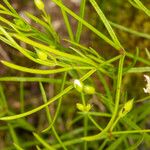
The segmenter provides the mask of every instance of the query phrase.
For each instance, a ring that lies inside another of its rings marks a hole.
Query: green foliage
[[[24,73],[23,76],[16,73],[16,76],[0,76],[0,120],[2,123],[0,127],[1,132],[6,135],[6,141],[3,149],[11,150],[16,149],[20,150],[25,149],[48,149],[52,150],[59,149],[69,150],[82,149],[86,150],[90,149],[109,150],[114,150],[118,148],[123,149],[138,149],[139,146],[143,146],[146,150],[150,148],[150,130],[145,126],[148,122],[148,116],[150,112],[149,106],[150,104],[149,100],[150,96],[144,95],[143,87],[145,87],[144,77],[142,77],[143,83],[137,89],[143,93],[140,98],[138,94],[128,94],[133,93],[134,84],[132,80],[132,86],[128,91],[125,87],[129,82],[132,74],[139,75],[143,73],[148,74],[150,70],[149,52],[147,46],[145,49],[146,57],[140,56],[140,49],[135,45],[134,49],[138,52],[135,54],[125,49],[127,48],[119,41],[123,41],[116,33],[113,27],[139,37],[150,39],[150,34],[140,32],[115,23],[109,20],[102,7],[94,0],[89,0],[89,4],[86,0],[81,0],[79,16],[70,9],[60,0],[52,0],[61,10],[68,36],[65,42],[71,46],[65,46],[62,42],[60,35],[56,32],[53,26],[51,16],[46,12],[43,0],[35,0],[34,2],[40,14],[40,18],[26,11],[26,16],[31,19],[34,23],[38,24],[42,30],[40,30],[22,18],[7,0],[3,0],[4,5],[0,4],[0,38],[1,42],[15,49],[17,54],[21,54],[33,63],[37,67],[25,66],[21,65],[14,61],[1,60],[2,65],[14,70]],[[115,54],[105,58],[104,56],[92,47],[87,47],[81,44],[82,37],[85,27],[99,38],[104,41],[105,45],[111,47],[110,51]],[[86,9],[87,3],[91,6],[95,12],[100,23],[102,22],[107,32],[106,34],[92,25],[85,19],[86,13]],[[18,92],[19,102],[19,110],[16,110],[13,106],[14,101],[8,100],[9,91],[6,87],[9,82],[18,83],[19,88],[13,96]],[[150,11],[140,0],[129,0],[129,3],[149,17]],[[30,91],[31,95],[27,98],[26,84],[29,82],[38,83],[36,95],[36,99],[32,97],[32,90]],[[77,22],[77,28],[75,33],[71,24],[68,16],[72,16]],[[131,60],[132,64],[128,64],[129,60]],[[51,87],[49,92],[47,86]],[[148,75],[144,75],[148,78]]]

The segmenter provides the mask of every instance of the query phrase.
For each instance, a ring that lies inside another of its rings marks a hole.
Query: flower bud
[[[83,104],[77,103],[76,105],[77,109],[83,112],[87,112],[90,111],[91,107],[90,103],[89,105],[88,103],[85,107]]]
[[[93,107],[89,104],[87,104],[86,109],[87,112],[91,110],[90,109]]]
[[[74,87],[78,92],[82,92],[83,90],[83,86],[84,86],[82,82],[80,80],[76,79],[74,81]]]
[[[34,2],[36,6],[39,10],[44,10],[44,4],[42,0],[34,0]]]
[[[83,111],[84,111],[84,108],[83,104],[77,103],[76,106],[78,110]]]
[[[133,100],[135,99],[132,99],[130,100],[124,104],[123,108],[121,109],[119,113],[119,117],[123,117],[129,112],[130,112],[133,106]]]
[[[95,93],[95,88],[93,86],[85,85],[84,87],[84,91],[85,93],[90,95]]]

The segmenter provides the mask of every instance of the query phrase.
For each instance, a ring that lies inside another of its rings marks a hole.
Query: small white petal
[[[146,87],[147,88],[143,88],[143,89],[145,93],[149,93],[150,95],[150,77],[146,75],[144,75],[146,82],[147,82]]]
[[[143,88],[144,92],[147,93],[148,93],[147,89]]]
[[[83,88],[83,84],[80,80],[76,79],[74,81],[74,86],[77,91],[82,92]]]
[[[150,84],[150,77],[146,75],[144,75],[145,78],[148,84]]]

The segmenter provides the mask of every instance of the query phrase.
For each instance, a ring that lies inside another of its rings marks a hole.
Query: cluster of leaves
[[[8,61],[1,60],[2,64],[12,69],[42,76],[24,77],[13,76],[9,77],[0,77],[1,82],[11,81],[20,83],[20,107],[21,113],[17,114],[16,110],[11,110],[5,97],[2,83],[0,86],[0,107],[1,111],[0,116],[0,120],[7,123],[0,127],[4,132],[9,130],[9,134],[13,142],[13,146],[10,146],[11,142],[5,143],[5,149],[16,149],[20,150],[35,147],[39,150],[41,148],[53,150],[56,149],[85,149],[108,149],[115,150],[121,143],[122,149],[135,149],[143,142],[144,147],[149,147],[150,136],[148,133],[150,130],[145,128],[146,117],[149,113],[149,102],[140,106],[139,108],[134,109],[130,112],[134,103],[142,102],[149,99],[150,97],[147,96],[139,100],[129,100],[126,91],[122,91],[123,77],[127,76],[132,73],[141,73],[150,71],[150,67],[145,67],[145,65],[150,65],[149,58],[147,60],[139,56],[139,48],[135,55],[126,51],[116,35],[111,25],[115,26],[126,31],[136,35],[142,34],[142,36],[146,37],[146,35],[123,27],[115,24],[109,21],[95,0],[89,0],[90,3],[103,23],[109,35],[107,36],[90,24],[84,19],[86,0],[81,1],[80,11],[79,15],[76,14],[71,10],[65,6],[61,0],[51,0],[60,7],[69,36],[69,40],[65,40],[72,46],[65,48],[60,42],[60,38],[52,26],[51,18],[46,12],[44,8],[44,3],[40,0],[34,0],[35,4],[41,13],[41,19],[30,13],[26,13],[26,16],[42,27],[43,31],[40,31],[29,23],[17,13],[7,0],[3,0],[5,6],[0,4],[0,40],[10,46],[17,50],[30,60],[40,65],[45,66],[50,69],[45,70],[41,69],[30,68],[26,66],[22,66]],[[80,44],[80,41],[83,25],[86,27],[116,50],[117,54],[116,56],[109,59],[103,58],[97,51],[90,47],[88,48]],[[35,107],[33,106],[28,112],[26,109],[26,102],[24,98],[23,82],[38,82],[43,102],[40,106]],[[59,122],[57,120],[62,117],[61,110],[64,106],[64,101],[67,96],[67,101],[73,101],[72,96],[75,93],[78,98],[77,106],[72,104],[71,108],[75,110],[73,119],[68,123],[70,128],[68,133],[64,132],[61,136],[58,127]],[[28,122],[27,117],[42,110],[43,108],[45,112],[44,113],[48,123],[48,127],[39,131],[30,123]],[[57,87],[57,94],[48,100],[47,94],[43,85],[43,82],[58,84],[61,85],[59,90]],[[129,1],[131,4],[144,12],[150,17],[150,11],[138,0]],[[19,127],[34,135],[34,140],[30,141],[26,141],[25,137],[19,134]],[[76,34],[74,35],[67,15],[74,17],[78,22]],[[105,109],[98,109],[91,106],[89,99],[97,99],[98,103]],[[52,116],[48,106],[57,101],[56,113]],[[104,92],[101,92],[94,82],[94,78],[97,78],[103,87]],[[59,74],[60,79],[43,77],[45,75],[49,75],[51,74]],[[134,61],[128,66],[123,66],[127,58],[130,58]],[[144,67],[135,67],[136,62],[141,62]],[[113,83],[112,87],[107,81],[107,77]],[[19,42],[26,43],[26,47],[21,46]],[[73,84],[73,81],[78,81],[77,84]],[[92,140],[93,144],[87,142]],[[78,108],[79,112],[75,113]],[[81,126],[77,124],[81,122]],[[100,143],[96,141],[100,139]],[[149,56],[148,49],[147,52]]]

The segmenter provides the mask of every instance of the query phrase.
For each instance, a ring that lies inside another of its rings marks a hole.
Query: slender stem
[[[79,43],[81,36],[82,28],[82,24],[83,23],[79,22],[78,23],[76,34],[76,42]],[[82,0],[81,3],[79,16],[83,19],[84,19],[85,9],[86,4],[86,0]]]
[[[54,126],[52,124],[52,130],[56,138],[64,150],[68,150],[67,149],[61,140],[56,131]],[[44,103],[47,103],[47,100],[45,91],[43,87],[42,83],[40,83],[40,87],[43,99]],[[47,116],[47,117],[49,124],[51,124],[52,118],[50,113],[49,108],[47,105],[45,108]]]
[[[124,60],[125,56],[124,55],[120,58],[119,63],[118,73],[117,82],[116,93],[115,104],[114,113],[113,111],[112,117],[110,121],[106,127],[105,130],[107,131],[112,125],[114,121],[118,111],[119,105],[120,96],[121,90],[122,77],[123,69]]]
[[[74,36],[70,23],[66,12],[61,8],[61,10],[65,24],[69,35],[71,41],[74,41]],[[61,2],[62,4],[62,0],[58,0]]]
[[[58,105],[56,111],[56,112],[53,119],[48,127],[41,132],[45,132],[51,129],[51,128],[55,122],[59,114],[62,102],[62,97],[60,97],[58,101]],[[67,73],[65,72],[63,79],[63,80],[61,88],[61,93],[63,91],[66,79]]]
[[[84,117],[84,137],[87,136],[88,126],[88,116],[86,114]],[[84,150],[87,150],[88,146],[87,148],[87,141],[84,141]]]
[[[85,97],[84,98],[84,93],[82,91],[81,95],[81,99],[84,106],[86,106]]]
[[[96,127],[101,131],[104,129],[91,117],[93,116],[88,115],[89,118]]]
[[[21,109],[21,113],[25,112],[24,111],[24,82],[20,82],[20,97]]]
[[[8,123],[8,127],[12,138],[14,143],[19,144],[19,141],[15,131],[13,127],[10,123]]]
[[[87,132],[88,122],[88,118],[86,113],[85,112],[83,120],[84,130],[84,137],[87,136]],[[81,92],[81,97],[82,103],[84,106],[85,107],[86,107],[86,103],[85,99],[84,94],[85,93]],[[87,141],[84,141],[83,144],[84,150],[87,150]]]
[[[90,141],[99,139],[104,136],[109,129],[110,129],[114,122],[117,115],[119,104],[121,89],[122,78],[123,68],[124,61],[125,55],[123,54],[119,61],[118,74],[117,81],[116,94],[115,103],[115,107],[111,118],[109,122],[103,131],[96,135],[92,136],[88,136],[83,138],[85,140]]]
[[[125,134],[129,134],[142,133],[149,133],[150,131],[150,129],[145,129],[141,130],[132,130],[124,131],[120,131],[112,132],[112,135]]]

